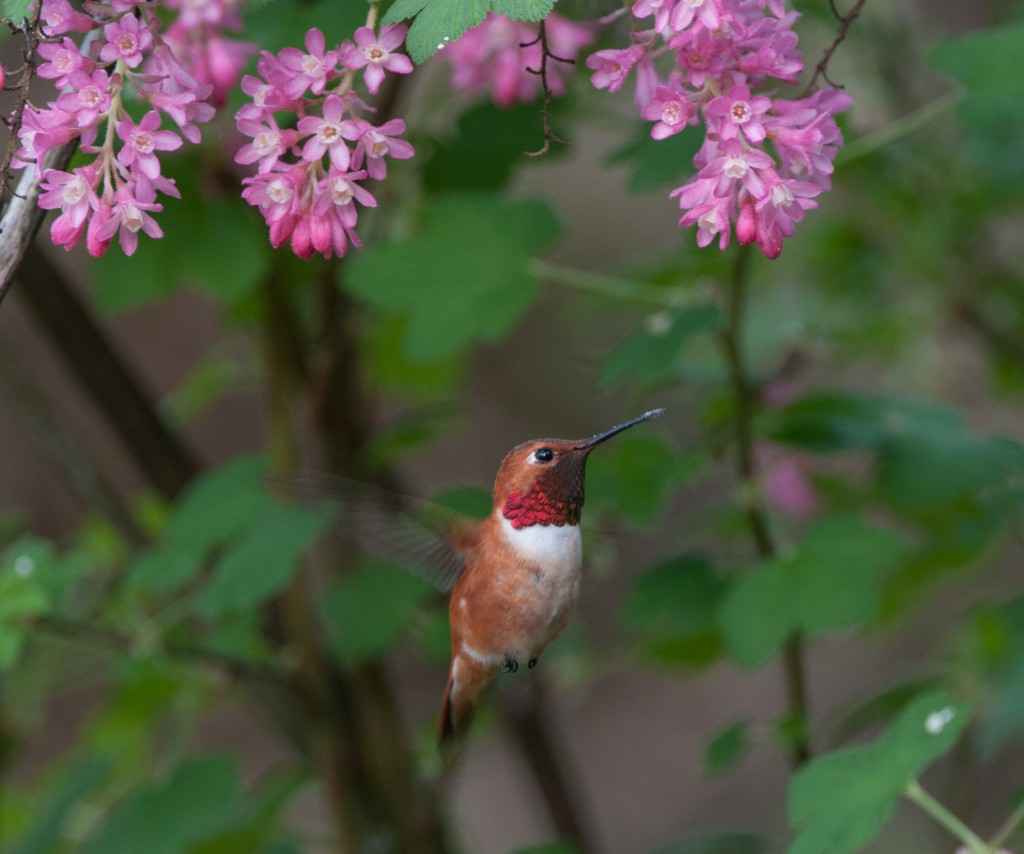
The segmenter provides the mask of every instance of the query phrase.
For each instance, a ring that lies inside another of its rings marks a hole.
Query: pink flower
[[[776,512],[799,521],[808,521],[818,515],[821,509],[821,496],[810,479],[806,456],[775,445],[761,444],[756,449],[766,500]]]
[[[396,137],[405,132],[405,122],[400,119],[392,119],[377,128],[362,120],[348,120],[342,123],[342,132],[346,139],[357,141],[351,162],[352,169],[361,169],[364,164],[369,177],[378,180],[384,180],[387,170],[384,158],[388,156],[398,159],[408,159],[414,155],[413,145]]]
[[[48,151],[68,142],[76,136],[73,116],[58,109],[40,110],[27,106],[23,114],[22,124],[19,133],[20,146],[12,163],[17,168],[21,168],[35,161],[37,169],[41,175],[43,161]]]
[[[223,105],[232,89],[237,85],[249,55],[256,51],[256,45],[226,38],[211,24],[187,26],[179,19],[163,36],[165,43],[170,46],[174,54],[198,84],[209,84],[208,98],[217,106]],[[207,8],[219,5],[215,3],[202,4]],[[198,7],[199,4],[189,3],[188,8]]]
[[[761,118],[771,106],[771,100],[764,96],[751,97],[750,89],[741,83],[731,87],[727,95],[714,98],[708,105],[707,110],[710,115],[722,119],[719,131],[723,139],[735,138],[741,132],[750,143],[757,144],[765,138],[766,132]]]
[[[49,61],[38,66],[37,73],[40,77],[54,80],[54,84],[57,88],[62,89],[69,86],[69,76],[78,71],[91,72],[95,65],[92,60],[82,54],[75,42],[68,38],[64,38],[60,43],[41,43],[38,49],[38,54]]]
[[[705,247],[711,243],[715,236],[719,235],[719,248],[723,250],[727,247],[730,239],[730,200],[721,198],[715,197],[709,201],[691,210],[680,219],[680,226],[685,227],[695,223],[698,227],[697,238],[698,247]]]
[[[621,88],[629,72],[643,57],[646,51],[644,45],[634,45],[628,48],[619,50],[612,49],[599,51],[591,55],[586,61],[587,67],[592,69],[594,73],[591,78],[592,85],[599,89],[607,88],[609,92],[616,92]]]
[[[215,112],[213,107],[202,99],[203,94],[210,86],[204,86],[197,90],[172,92],[162,91],[149,93],[149,100],[152,106],[168,115],[178,126],[186,140],[194,144],[201,142],[201,133],[196,123],[204,123],[213,118]]]
[[[658,86],[654,98],[648,101],[641,111],[642,118],[656,121],[650,135],[657,140],[664,139],[683,130],[689,121],[695,114],[695,110],[682,93],[667,86]]]
[[[224,28],[234,30],[239,30],[244,26],[237,8],[241,5],[237,0],[205,0],[199,3],[192,0],[164,0],[163,5],[177,12],[176,25],[185,29],[208,28]]]
[[[669,20],[670,29],[678,32],[684,30],[696,21],[700,25],[710,31],[718,30],[727,14],[724,10],[727,0],[680,0],[673,10]]]
[[[338,214],[347,226],[354,226],[356,221],[355,201],[366,207],[376,207],[376,201],[371,194],[356,182],[368,177],[366,171],[357,171],[348,173],[332,171],[319,184],[316,197],[312,208],[314,214],[321,215],[332,209],[345,212]]]
[[[769,169],[775,165],[772,159],[764,152],[758,149],[746,149],[739,140],[731,139],[723,142],[718,155],[707,164],[700,172],[702,178],[718,178],[714,190],[715,195],[724,196],[734,193],[737,183],[755,199],[762,199],[768,192],[767,186],[760,176],[759,171]]]
[[[98,26],[91,17],[74,10],[68,0],[42,0],[41,20],[45,34],[50,37],[69,32],[75,32],[86,33]]]
[[[372,94],[377,94],[387,71],[399,74],[412,73],[413,67],[411,60],[403,54],[393,52],[403,44],[407,28],[402,23],[383,27],[378,38],[370,27],[361,27],[354,33],[355,47],[345,51],[343,64],[350,69],[357,70],[365,67],[364,78],[368,91]]]
[[[238,128],[242,133],[252,137],[252,142],[241,147],[235,157],[235,162],[244,165],[259,161],[259,172],[270,172],[277,164],[278,160],[294,142],[297,137],[296,131],[282,131],[271,115],[266,124],[243,119],[238,121]]]
[[[144,175],[151,179],[159,176],[160,172],[159,160],[155,152],[175,150],[182,145],[182,139],[172,132],[158,130],[161,122],[159,113],[150,110],[137,125],[130,118],[117,123],[117,134],[125,143],[117,157],[118,162],[127,167],[135,166]]]
[[[74,218],[70,212],[63,212],[53,220],[50,230],[51,240],[55,246],[63,246],[67,252],[76,245],[85,232],[88,222],[84,219],[80,222],[75,222]]]
[[[518,102],[527,103],[536,98],[540,91],[539,75],[528,70],[539,69],[542,59],[542,50],[537,38],[536,28],[491,12],[478,27],[470,29],[454,42],[448,43],[438,55],[452,67],[451,83],[454,88],[470,92],[489,90],[493,100],[499,107],[506,107]],[[550,13],[545,22],[549,51],[564,60],[575,60],[582,48],[592,43],[595,37],[593,27],[578,24],[555,13]],[[549,87],[554,94],[565,92],[565,79],[573,66],[568,62],[549,61],[547,71]]]
[[[633,18],[642,19],[654,14],[655,18],[655,31],[660,32],[665,30],[668,25],[670,16],[673,11],[676,0],[636,0],[632,8]]]
[[[274,66],[275,75],[279,80],[273,81],[288,98],[299,98],[307,89],[314,94],[322,94],[330,76],[334,74],[338,61],[336,51],[325,51],[325,40],[322,32],[316,28],[311,28],[307,33],[305,40],[306,52],[290,47],[281,50],[276,60],[269,54],[263,54]]]
[[[59,97],[56,102],[57,108],[65,112],[74,119],[75,126],[85,128],[94,125],[111,107],[111,80],[106,71],[99,69],[89,74],[84,71],[77,71],[72,74],[69,83],[72,89]]]
[[[109,218],[95,230],[94,239],[97,245],[108,244],[114,234],[118,234],[120,246],[126,255],[131,256],[137,247],[139,230],[154,238],[162,237],[163,233],[158,224],[147,212],[162,210],[162,205],[155,203],[155,195],[143,191],[142,187],[130,183],[116,191],[110,210]],[[140,197],[136,197],[137,190]]]
[[[587,61],[594,87],[617,91],[634,66],[637,70],[634,100],[642,117],[655,122],[651,136],[663,140],[689,124],[704,123],[705,141],[692,161],[698,173],[671,192],[683,211],[679,226],[697,225],[697,245],[706,246],[717,236],[722,249],[729,243],[733,223],[740,243],[755,242],[767,257],[775,258],[806,210],[816,206],[815,197],[829,187],[833,161],[842,140],[833,115],[850,105],[850,99],[830,88],[792,102],[754,92],[769,79],[795,82],[803,66],[794,29],[797,13],[785,13],[780,0],[631,0],[633,19],[655,18],[653,31],[633,25],[632,47],[595,52]],[[664,54],[674,53],[675,68],[664,69]]]
[[[90,212],[98,208],[99,202],[95,190],[97,179],[94,169],[90,167],[77,167],[70,173],[48,168],[44,173],[41,187],[46,192],[40,193],[39,206],[47,210],[58,209],[68,215],[68,221],[75,227],[82,226]],[[68,249],[67,243],[62,242]]]
[[[672,38],[668,45],[676,52],[677,65],[691,87],[702,89],[709,78],[716,79],[724,76],[726,68],[736,59],[732,44],[728,40],[717,37],[714,33],[702,28],[687,31]]]
[[[299,120],[297,128],[300,134],[311,134],[302,150],[302,158],[308,162],[318,162],[328,152],[333,168],[340,170],[348,169],[351,153],[342,135],[342,117],[347,109],[341,98],[335,95],[330,95],[324,100],[323,117],[307,116]]]
[[[756,241],[763,254],[770,259],[778,258],[782,248],[782,238],[792,236],[795,223],[802,220],[804,210],[817,207],[814,197],[822,192],[822,188],[815,184],[788,179],[782,179],[775,175],[769,184],[770,188],[768,194],[757,202],[755,206],[757,213],[757,232]]]
[[[152,35],[141,20],[130,14],[126,14],[104,27],[104,36],[106,40],[100,51],[100,58],[107,63],[122,60],[130,68],[135,68],[142,62],[143,54],[153,43]]]

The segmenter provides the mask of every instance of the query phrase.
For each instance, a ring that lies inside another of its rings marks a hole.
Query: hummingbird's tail
[[[438,719],[438,735],[439,743],[442,747],[450,743],[464,732],[485,689],[501,668],[497,665],[485,665],[471,658],[460,651],[453,656],[452,664]]]

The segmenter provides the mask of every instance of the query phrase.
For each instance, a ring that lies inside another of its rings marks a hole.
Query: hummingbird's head
[[[502,507],[502,514],[516,529],[535,525],[578,525],[585,495],[584,485],[586,460],[593,448],[615,435],[637,424],[659,416],[666,410],[656,409],[585,440],[536,439],[520,444],[507,454],[499,468],[493,492],[495,507]]]

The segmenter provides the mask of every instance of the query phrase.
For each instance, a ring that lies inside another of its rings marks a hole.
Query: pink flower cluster
[[[672,192],[684,212],[679,226],[697,225],[697,244],[704,248],[718,235],[720,249],[728,245],[733,227],[740,244],[756,243],[766,257],[776,258],[806,209],[817,207],[816,196],[829,188],[833,160],[842,140],[833,116],[853,103],[850,97],[830,87],[793,101],[758,93],[771,79],[794,84],[803,67],[793,26],[798,15],[784,12],[781,0],[634,0],[631,13],[637,23],[653,18],[653,28],[634,33],[629,48],[598,51],[587,60],[595,87],[617,91],[632,70],[636,72],[636,104],[643,118],[653,122],[652,137],[660,140],[703,122],[706,138],[694,161],[696,175]],[[673,67],[665,75],[655,64],[659,56],[670,54]]]
[[[531,102],[540,94],[541,86],[539,71],[543,57],[536,26],[490,12],[481,24],[469,30],[455,41],[444,45],[439,55],[451,65],[451,85],[456,89],[473,93],[489,90],[495,104],[501,107]],[[562,94],[565,90],[565,81],[578,54],[596,39],[594,26],[576,23],[553,12],[545,20],[546,36],[550,60],[547,65],[548,85],[553,94]]]
[[[350,244],[361,247],[356,231],[358,206],[375,207],[377,201],[360,183],[366,179],[382,180],[387,175],[387,158],[406,159],[414,154],[412,146],[398,137],[406,131],[403,119],[392,119],[376,127],[359,114],[370,109],[357,97],[352,87],[359,70],[369,94],[377,94],[387,73],[405,74],[414,70],[410,59],[396,50],[404,43],[406,29],[403,25],[383,26],[378,36],[371,27],[362,27],[335,49],[327,50],[323,32],[313,28],[306,34],[305,51],[290,46],[276,55],[264,51],[258,64],[259,77],[245,76],[241,87],[253,100],[241,108],[236,115],[238,130],[252,141],[240,148],[235,159],[238,164],[258,163],[258,174],[244,179],[243,197],[263,213],[274,248],[288,242],[299,257],[308,258],[318,253],[328,257],[345,255]],[[298,119],[294,127],[281,127],[275,114],[283,112]]]
[[[27,106],[19,133],[20,146],[14,165],[21,169],[33,163],[42,174],[41,208],[61,210],[50,229],[53,242],[70,250],[85,235],[88,252],[97,257],[104,254],[116,234],[123,251],[130,256],[137,247],[139,231],[158,238],[163,233],[151,214],[162,210],[158,193],[179,197],[174,181],[162,174],[159,154],[182,147],[182,137],[195,144],[201,140],[198,124],[211,120],[215,110],[207,103],[215,84],[198,80],[175,51],[175,21],[164,36],[152,4],[125,0],[88,4],[91,15],[78,12],[65,0],[42,0],[41,19],[44,33],[53,39],[39,46],[38,76],[52,80],[62,93],[42,110]],[[83,153],[96,156],[93,161],[70,172],[42,168],[46,152],[78,137]],[[124,103],[134,95],[149,107],[137,122],[129,113]],[[164,115],[170,118],[181,134],[161,129]],[[211,0],[206,7],[224,9],[227,0]],[[81,43],[68,35],[89,33]],[[234,84],[225,73],[222,85]]]
[[[209,100],[218,108],[224,105],[228,95],[238,83],[248,56],[256,51],[255,45],[226,37],[225,32],[239,32],[243,25],[240,9],[245,0],[162,0],[164,6],[177,14],[163,37],[176,56],[200,84],[209,84],[212,88]]]

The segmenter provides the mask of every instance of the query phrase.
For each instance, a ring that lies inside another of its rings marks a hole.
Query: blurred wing
[[[371,554],[394,563],[421,577],[442,591],[449,591],[462,573],[466,560],[465,553],[456,546],[455,542],[465,542],[465,533],[472,524],[469,520],[452,510],[345,478],[314,472],[272,472],[267,479],[274,491],[289,499],[307,502],[331,502],[336,508],[338,533],[350,542]]]

